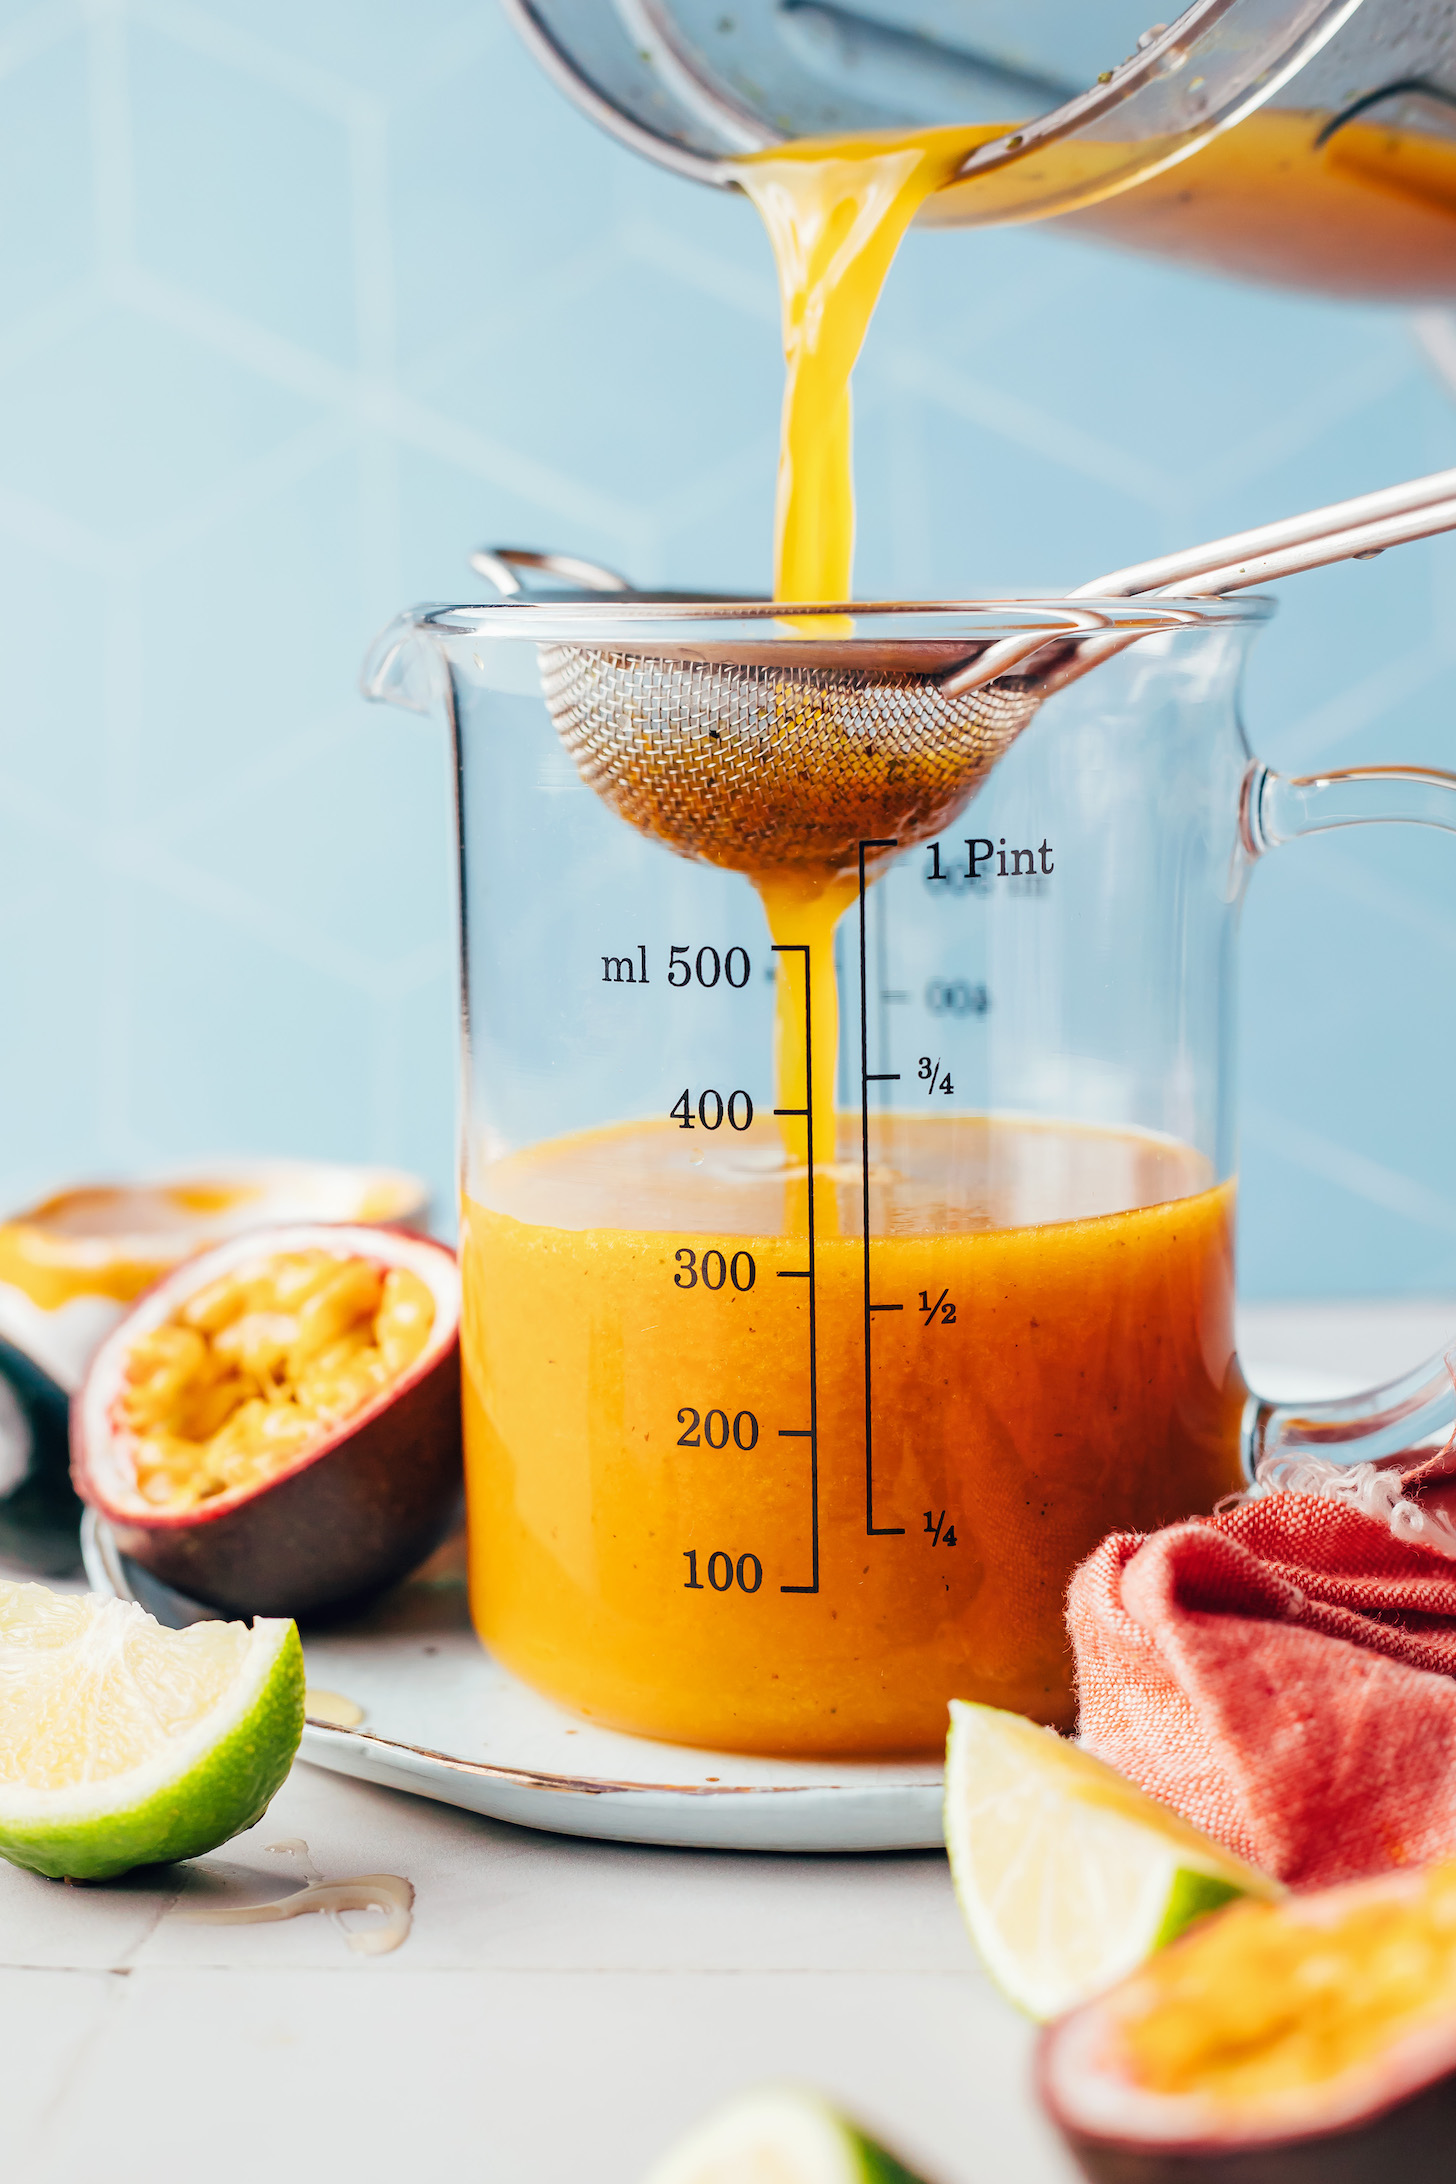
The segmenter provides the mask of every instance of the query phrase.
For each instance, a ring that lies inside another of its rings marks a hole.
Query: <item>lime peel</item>
[[[922,2179],[819,2094],[796,2086],[762,2088],[738,2097],[712,2113],[664,2155],[651,2169],[644,2184],[925,2184]]]
[[[0,1582],[0,1851],[8,1861],[51,1877],[101,1881],[140,1866],[198,1856],[258,1821],[289,1771],[303,1727],[304,1668],[297,1628],[290,1620],[258,1620],[252,1625],[209,1623],[169,1632],[134,1604],[50,1593],[44,1587]]]
[[[947,1751],[945,1830],[957,1898],[988,1971],[1014,2002],[1039,2020],[1059,2015],[1115,1983],[1199,1918],[1239,1895],[1274,1898],[1282,1888],[1092,1755],[1017,1714],[969,1702],[953,1701]]]

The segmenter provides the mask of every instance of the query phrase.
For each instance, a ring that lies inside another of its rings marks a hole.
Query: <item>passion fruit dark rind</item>
[[[68,1467],[68,1397],[30,1356],[0,1337],[0,1555],[44,1576],[66,1575],[80,1566],[79,1531],[81,1504],[73,1488]]]
[[[72,1412],[72,1473],[81,1496],[107,1518],[121,1552],[179,1591],[234,1616],[316,1616],[360,1602],[403,1577],[440,1543],[457,1519],[462,1484],[458,1272],[453,1252],[425,1238],[372,1228],[293,1224],[230,1239],[172,1271],[116,1326],[97,1353]],[[172,1316],[192,1293],[248,1260],[316,1248],[410,1269],[428,1284],[436,1303],[435,1325],[421,1358],[382,1393],[273,1478],[181,1512],[151,1509],[138,1496],[114,1413],[133,1341]]]
[[[1089,2138],[1063,2126],[1062,2136],[1091,2184],[1449,2184],[1456,2175],[1456,2077],[1449,2076],[1362,2126],[1293,2140],[1225,2149],[1209,2142],[1197,2147],[1152,2148]]]

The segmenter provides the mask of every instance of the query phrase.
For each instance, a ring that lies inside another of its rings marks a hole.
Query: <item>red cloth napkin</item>
[[[1116,1534],[1108,1537],[1072,1578],[1068,1618],[1076,1656],[1082,1744],[1246,1859],[1298,1888],[1323,1885],[1401,1865],[1456,1856],[1456,1560],[1345,1501],[1283,1491],[1152,1535]],[[1449,1476],[1451,1457],[1444,1453],[1405,1480],[1407,1494]],[[1449,1483],[1427,1505],[1450,1498]]]

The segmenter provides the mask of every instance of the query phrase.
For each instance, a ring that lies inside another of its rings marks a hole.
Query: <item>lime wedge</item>
[[[1113,1985],[1200,1916],[1241,1894],[1271,1898],[1283,1893],[1278,1883],[1236,1858],[1100,1760],[1017,1714],[973,1703],[952,1702],[947,1754],[945,1833],[957,1895],[971,1933],[992,1976],[1017,2004],[1038,2020],[1055,2016]]]
[[[167,1630],[135,1604],[51,1592],[42,1586],[0,1581],[0,1856],[53,1878],[104,1879],[138,1866],[197,1856],[256,1822],[288,1773],[302,1731],[304,1679],[301,1645],[293,1621],[201,1622],[181,1631]]]
[[[761,2089],[739,2097],[710,2115],[653,2166],[644,2184],[924,2184],[921,2180],[818,2094],[791,2087]]]

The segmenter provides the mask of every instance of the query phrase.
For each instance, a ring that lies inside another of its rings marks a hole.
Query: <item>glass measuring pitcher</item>
[[[491,1651],[530,1684],[600,1722],[678,1742],[791,1754],[886,1755],[937,1747],[951,1696],[984,1700],[1063,1727],[1073,1718],[1063,1600],[1072,1568],[1110,1529],[1145,1529],[1210,1508],[1262,1458],[1315,1449],[1347,1463],[1407,1447],[1453,1419],[1452,1381],[1440,1363],[1366,1399],[1289,1409],[1249,1396],[1234,1357],[1234,975],[1238,909],[1255,863],[1291,835],[1381,818],[1456,827],[1456,776],[1383,767],[1286,780],[1252,759],[1236,710],[1240,662],[1267,606],[1258,599],[872,606],[809,615],[628,597],[417,609],[381,638],[366,674],[370,694],[449,716],[457,759],[465,1025],[462,1240],[472,1612]],[[957,745],[966,707],[931,716],[929,686],[993,640],[1034,630],[1073,643],[1089,627],[1142,634],[1043,702],[1024,684]]]

